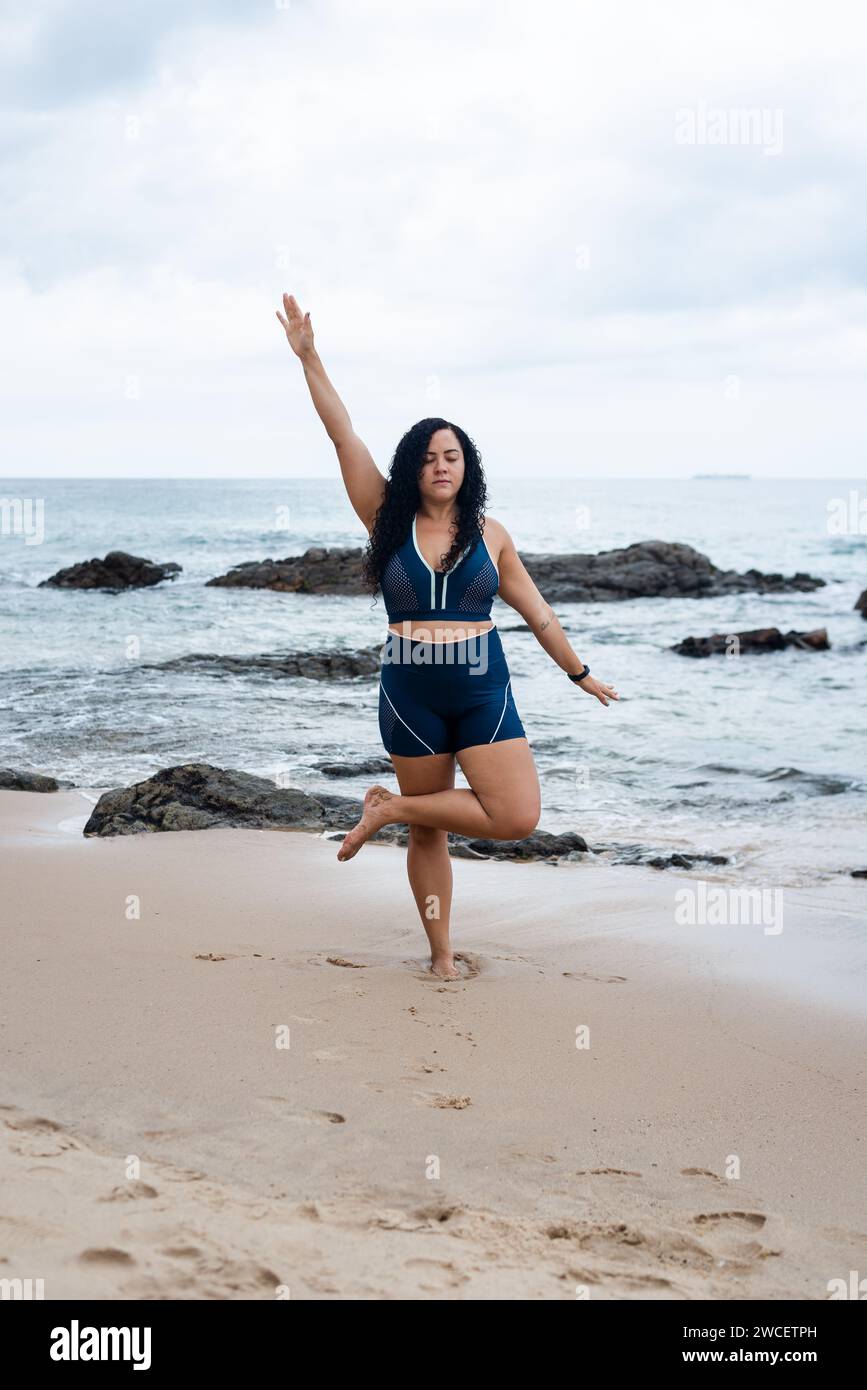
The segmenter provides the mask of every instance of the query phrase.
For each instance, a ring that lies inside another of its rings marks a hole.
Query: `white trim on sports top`
[[[436,579],[437,572],[430,565],[422,553],[418,544],[416,526],[417,511],[413,516],[412,527],[412,534],[413,544],[417,555],[428,571],[431,577],[430,609],[436,611],[435,597]],[[460,564],[464,561],[474,548],[475,542],[470,542],[465,549],[451,570],[444,574],[440,608],[446,609],[447,587],[449,577],[456,572]],[[499,570],[491,555],[483,536],[481,535],[482,543],[499,579]]]

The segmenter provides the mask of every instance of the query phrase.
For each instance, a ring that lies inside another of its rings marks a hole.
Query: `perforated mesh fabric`
[[[416,609],[427,605],[429,598],[421,601],[397,551],[390,558],[382,577],[381,588],[387,611]]]
[[[487,607],[497,592],[499,585],[499,578],[496,568],[489,556],[478,573],[469,584],[459,604],[460,611],[479,610]]]
[[[379,721],[381,737],[386,751],[391,752],[394,728],[396,721],[396,714],[380,686],[379,701]]]

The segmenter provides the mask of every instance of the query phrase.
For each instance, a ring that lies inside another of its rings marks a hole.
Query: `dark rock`
[[[376,776],[392,773],[394,769],[390,759],[376,757],[354,763],[321,763],[315,765],[318,772],[327,777],[341,778],[359,776]]]
[[[683,868],[690,868],[700,863],[707,863],[717,865],[722,865],[729,862],[727,856],[710,854],[676,852],[669,855],[655,856],[644,861],[650,866],[659,869],[674,867]]]
[[[854,606],[855,611],[860,611],[862,618],[867,620],[867,588],[862,593]]]
[[[337,841],[360,819],[362,800],[323,792],[309,793],[293,788],[281,789],[265,778],[196,762],[164,769],[142,782],[102,794],[83,831],[87,837],[228,827],[268,828],[331,833]],[[536,830],[524,840],[504,841],[448,833],[449,852],[457,858],[555,862],[591,852],[584,837],[574,832],[555,834]],[[677,853],[663,857],[637,845],[604,847],[599,853],[613,855],[614,863],[688,867],[698,863],[727,864],[726,856]],[[410,838],[407,825],[384,826],[370,841],[405,846]]]
[[[161,564],[120,551],[111,551],[102,559],[94,558],[60,570],[48,579],[41,581],[39,587],[52,586],[68,588],[121,590],[133,587],[147,587],[155,585],[167,578],[174,579],[181,570],[181,566],[174,563]]]
[[[867,869],[859,869],[855,870],[852,870],[850,877],[862,879],[867,879]]]
[[[473,838],[449,834],[449,840],[468,853],[458,856],[464,857],[517,860],[533,860],[557,858],[570,854],[588,852],[588,846],[583,837],[573,832],[553,834],[536,830],[525,839],[516,841]]]
[[[61,785],[55,778],[35,773],[8,768],[0,768],[0,789],[36,792],[55,792],[59,790]],[[68,786],[72,784],[63,783]]]
[[[751,569],[744,574],[718,569],[708,558],[687,544],[648,540],[623,548],[594,554],[566,553],[557,555],[521,552],[521,560],[551,603],[612,601],[640,597],[712,596],[752,590],[762,592],[809,591],[823,586],[825,581],[799,572],[790,578]],[[213,586],[264,588],[307,594],[366,594],[361,575],[362,548],[329,548],[311,547],[301,556],[247,562],[233,567],[227,574],[206,581]]]
[[[144,669],[171,671],[193,670],[205,675],[214,676],[257,674],[276,677],[301,677],[318,680],[343,679],[374,675],[378,672],[381,655],[380,647],[352,651],[328,650],[290,652],[285,654],[240,656],[200,653],[190,654],[145,666]]]
[[[549,602],[596,602],[641,597],[713,597],[730,593],[754,590],[761,592],[808,591],[823,586],[825,581],[800,573],[788,578],[778,574],[766,575],[753,568],[742,574],[717,568],[707,557],[687,544],[660,541],[644,541],[622,548],[595,554],[520,554],[525,566]]]
[[[110,790],[101,796],[84,829],[85,836],[211,828],[216,826],[261,828],[274,827],[315,830],[330,828],[349,829],[361,817],[362,801],[325,793],[312,794],[292,788],[279,789],[269,779],[195,762],[164,769],[144,781],[128,787]]]
[[[647,866],[662,869],[673,867],[682,868],[691,868],[698,864],[708,864],[721,865],[729,863],[728,857],[720,854],[679,851],[663,855],[637,844],[597,847],[596,852],[611,858],[613,864]]]
[[[309,793],[293,788],[279,789],[266,778],[195,762],[164,769],[144,781],[125,788],[114,789],[102,794],[83,831],[86,836],[229,827],[275,828],[317,831],[346,831],[358,821],[362,808],[362,800],[323,792]],[[549,858],[588,849],[583,837],[572,833],[553,835],[537,831],[523,841],[500,841],[449,835],[450,849],[460,857],[528,860]],[[371,838],[376,841],[405,845],[409,839],[406,825],[388,825]]]
[[[226,574],[206,581],[209,586],[230,587],[265,588],[283,592],[311,594],[368,594],[362,582],[361,565],[362,550],[356,547],[340,548],[311,547],[301,556],[245,562],[235,566]]]
[[[735,650],[742,654],[783,650],[792,646],[808,650],[828,650],[830,646],[826,628],[804,633],[800,633],[793,630],[785,634],[773,627],[727,634],[716,634],[704,638],[689,637],[674,645],[671,650],[681,655],[698,658],[718,654],[731,654],[733,641],[737,640],[739,645]]]

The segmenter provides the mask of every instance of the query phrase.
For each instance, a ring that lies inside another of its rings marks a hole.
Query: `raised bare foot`
[[[364,797],[362,815],[358,822],[344,837],[337,855],[338,860],[344,861],[353,857],[369,837],[388,822],[383,803],[394,798],[392,792],[376,783],[366,793]]]
[[[430,970],[432,974],[442,979],[457,979],[461,978],[460,972],[455,965],[454,956],[450,953],[439,955],[432,955]]]

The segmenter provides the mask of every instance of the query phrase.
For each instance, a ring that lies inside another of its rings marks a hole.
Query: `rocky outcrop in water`
[[[223,769],[204,763],[190,763],[161,770],[145,781],[103,793],[84,828],[83,834],[104,836],[159,831],[193,830],[216,827],[277,828],[321,831],[328,828],[350,829],[361,813],[361,801],[326,793],[311,794],[294,788],[279,788],[270,780],[240,771]]]
[[[521,557],[530,574],[549,602],[598,602],[644,597],[711,597],[752,590],[763,593],[812,590],[825,585],[823,580],[801,573],[788,577],[778,574],[764,574],[753,568],[742,574],[717,568],[708,558],[687,544],[658,541],[646,541],[594,555],[578,554],[543,555],[522,553]]]
[[[594,554],[569,553],[557,554],[520,553],[522,561],[550,603],[612,601],[640,597],[710,597],[751,590],[765,593],[812,590],[824,585],[824,581],[801,572],[789,577],[750,569],[745,574],[718,569],[708,558],[687,544],[647,540],[627,547]],[[312,594],[364,594],[360,568],[361,548],[309,548],[303,555],[279,560],[250,561],[234,567],[227,574],[207,581],[209,585],[276,589],[281,591]]]
[[[142,782],[102,794],[83,831],[86,837],[227,827],[346,832],[358,821],[362,810],[362,800],[323,792],[310,793],[294,788],[277,788],[269,779],[205,764],[187,764],[164,769]],[[574,833],[555,835],[537,831],[523,841],[500,841],[449,835],[450,849],[460,857],[534,860],[550,858],[588,849],[584,838]],[[390,825],[380,830],[372,840],[405,845],[409,839],[406,825]]]
[[[0,789],[7,790],[20,790],[32,792],[56,792],[63,786],[67,787],[73,784],[66,782],[60,782],[53,777],[31,772],[8,768],[0,768]]]
[[[596,852],[610,858],[611,862],[620,865],[635,865],[652,867],[660,870],[670,868],[680,868],[689,869],[701,864],[722,865],[729,863],[729,858],[724,855],[707,852],[689,852],[679,851],[663,854],[639,845],[618,845],[606,847],[597,847]]]
[[[316,764],[316,769],[322,776],[337,778],[345,778],[359,776],[377,777],[386,774],[391,774],[394,770],[391,760],[387,758],[374,757],[353,763],[345,762],[336,762]]]
[[[519,861],[532,861],[554,859],[588,852],[588,844],[582,836],[571,831],[557,834],[535,830],[523,840],[506,841],[483,838],[469,838],[449,832],[449,845],[451,853],[461,857]]]
[[[854,606],[855,610],[860,612],[862,617],[867,621],[867,588],[862,593]]]
[[[674,645],[671,650],[681,655],[698,658],[719,654],[725,655],[769,652],[782,650],[791,647],[814,651],[828,650],[830,646],[826,628],[803,633],[792,631],[785,634],[773,627],[728,634],[717,634],[707,637],[689,637]]]
[[[207,580],[207,586],[230,587],[263,588],[284,592],[327,595],[331,594],[360,595],[368,592],[362,584],[361,563],[362,551],[359,547],[337,548],[311,547],[300,556],[277,560],[269,559],[246,562],[234,566],[227,574]]]
[[[362,810],[362,800],[324,792],[308,793],[295,788],[278,788],[268,779],[203,763],[191,763],[164,769],[144,781],[102,794],[83,831],[87,837],[228,827],[330,832],[336,841],[358,821]],[[449,853],[460,858],[553,862],[576,859],[591,851],[582,835],[572,832],[553,834],[537,830],[523,840],[505,841],[448,834]],[[677,854],[665,856],[638,846],[603,846],[596,852],[612,857],[615,863],[686,867],[698,862],[726,863],[724,856]],[[375,834],[371,842],[406,845],[409,837],[406,825],[388,825]]]
[[[140,587],[151,587],[166,579],[174,579],[181,570],[181,566],[174,563],[159,564],[150,560],[121,551],[111,551],[102,559],[94,558],[57,571],[54,575],[40,583],[39,587],[48,586],[85,589],[102,589],[114,591]]]
[[[192,671],[216,677],[254,674],[277,677],[301,677],[317,680],[350,679],[361,676],[365,677],[378,674],[381,654],[380,647],[350,651],[298,651],[281,654],[240,656],[200,653],[191,654],[143,667],[165,671]]]

